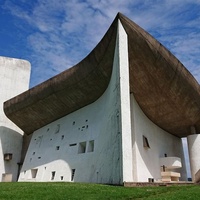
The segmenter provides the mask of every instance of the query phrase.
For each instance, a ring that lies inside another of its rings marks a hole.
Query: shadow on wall
[[[0,147],[0,162],[2,163],[0,166],[0,181],[5,182],[17,181],[17,180],[19,173],[19,165],[21,157],[22,141],[22,139],[23,135],[13,130],[3,126],[0,126],[0,142],[1,140]]]

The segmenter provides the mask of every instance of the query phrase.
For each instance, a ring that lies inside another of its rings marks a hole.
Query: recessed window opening
[[[69,144],[69,146],[76,146],[78,144],[76,143],[72,143],[74,144]]]
[[[60,124],[57,124],[57,126],[55,132],[55,133],[59,133],[60,129]]]
[[[63,180],[64,177],[62,176],[60,176],[60,180]]]
[[[71,174],[71,181],[74,181],[75,171],[75,169],[72,169]]]
[[[31,174],[32,178],[36,178],[38,170],[39,169],[31,169]]]
[[[34,151],[32,155],[35,155],[35,153]]]
[[[89,140],[88,149],[87,151],[89,152],[93,152],[94,150],[94,140],[91,140],[90,142]]]
[[[147,148],[151,148],[150,147],[147,137],[146,138],[143,134],[143,147]]]
[[[5,153],[4,155],[4,159],[5,161],[9,161],[12,160],[12,153]]]
[[[61,138],[62,141],[64,139],[64,135],[62,135]]]
[[[59,150],[60,148],[60,146],[56,146],[56,150]]]
[[[51,180],[54,180],[56,172],[57,171],[52,171],[51,174]]]
[[[41,157],[38,157],[38,159],[41,159]]]
[[[75,121],[73,121],[73,125],[75,125]]]
[[[80,144],[79,142],[78,153],[85,153],[86,149],[86,142],[81,142]]]

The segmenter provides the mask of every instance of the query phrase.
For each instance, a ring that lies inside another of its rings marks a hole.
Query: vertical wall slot
[[[75,169],[72,169],[71,174],[71,181],[74,181],[75,171]]]
[[[54,180],[55,178],[56,171],[52,171],[51,174],[51,180]]]

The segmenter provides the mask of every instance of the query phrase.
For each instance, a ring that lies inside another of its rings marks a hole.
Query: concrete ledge
[[[195,184],[193,182],[183,181],[180,181],[176,182],[164,182],[166,183],[160,182],[155,182],[151,183],[147,182],[124,182],[123,186],[126,187],[150,187],[154,186],[156,187],[161,186],[165,186],[180,185],[191,185]]]

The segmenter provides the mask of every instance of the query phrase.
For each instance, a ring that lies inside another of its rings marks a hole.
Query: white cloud
[[[4,6],[8,10],[15,16],[29,24],[33,29],[27,39],[28,45],[32,50],[31,54],[33,70],[33,75],[40,76],[36,74],[44,70],[43,76],[37,79],[33,77],[32,81],[32,85],[42,81],[77,63],[89,53],[100,40],[112,22],[118,12],[122,12],[152,34],[176,55],[196,77],[200,82],[199,68],[200,59],[199,61],[200,47],[199,43],[200,37],[200,16],[197,11],[200,9],[200,0],[162,0],[145,0],[141,2],[140,0],[121,0],[117,1],[113,0],[100,0],[96,1],[92,0],[42,0],[30,3],[30,2],[19,0],[18,4],[11,0],[6,0]]]

